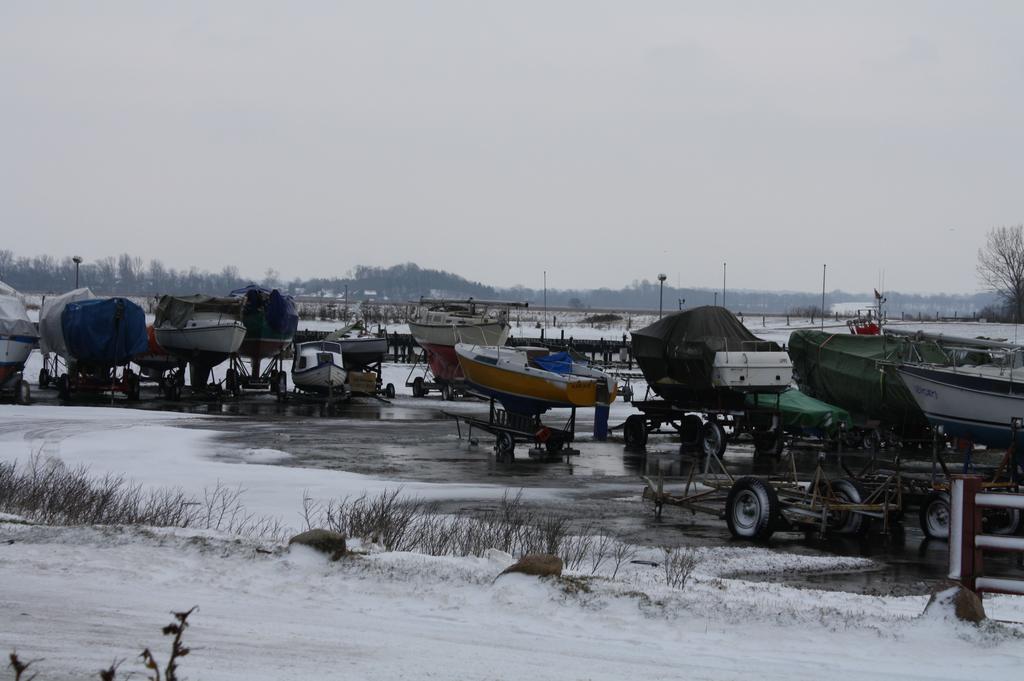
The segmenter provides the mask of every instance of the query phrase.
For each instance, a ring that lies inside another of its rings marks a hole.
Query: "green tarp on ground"
[[[794,366],[794,377],[802,392],[849,411],[858,424],[868,420],[875,420],[903,431],[925,427],[927,420],[898,375],[892,363],[911,362],[946,363],[946,356],[934,342],[885,335],[867,336],[802,330],[791,333],[788,350]]]
[[[848,411],[809,396],[796,389],[790,389],[778,395],[778,405],[783,428],[787,431],[820,431],[821,435],[832,438],[837,435],[842,425],[848,429],[852,427],[852,419]],[[747,404],[752,407],[771,409],[776,408],[776,395],[760,394],[747,396]]]

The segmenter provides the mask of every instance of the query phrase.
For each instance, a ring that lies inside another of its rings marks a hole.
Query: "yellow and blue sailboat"
[[[482,346],[460,343],[454,347],[465,378],[476,391],[496,399],[510,412],[531,415],[540,414],[552,408],[594,407],[598,404],[611,404],[617,393],[617,382],[608,374],[584,363],[575,361],[566,352],[552,353],[545,347],[533,347]]]

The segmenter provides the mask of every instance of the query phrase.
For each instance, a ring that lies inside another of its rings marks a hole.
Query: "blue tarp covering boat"
[[[132,356],[148,351],[148,340],[144,310],[126,298],[107,298],[68,303],[61,315],[61,322],[64,338],[69,354],[78,361],[112,366],[126,364]]]
[[[573,360],[569,353],[563,351],[544,356],[534,357],[532,360],[539,368],[559,374],[572,374]]]
[[[243,315],[263,310],[267,324],[274,332],[290,335],[294,334],[298,325],[298,313],[292,296],[281,294],[277,289],[269,290],[254,284],[230,292],[232,296],[242,297],[246,299]]]

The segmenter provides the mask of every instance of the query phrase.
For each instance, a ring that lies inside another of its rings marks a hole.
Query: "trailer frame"
[[[489,402],[489,411],[487,419],[449,412],[441,412],[447,417],[453,419],[456,423],[459,440],[463,439],[462,423],[469,427],[465,438],[473,445],[478,444],[473,435],[473,428],[495,435],[494,453],[498,461],[511,463],[514,459],[514,451],[516,443],[532,443],[529,453],[529,457],[547,460],[559,460],[563,457],[580,455],[579,451],[570,446],[575,439],[576,407],[572,408],[569,418],[561,428],[554,428],[544,425],[540,419],[540,415],[527,415],[510,412],[496,405],[496,398],[487,398]]]

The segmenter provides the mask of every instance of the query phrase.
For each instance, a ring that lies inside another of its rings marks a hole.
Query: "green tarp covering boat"
[[[809,396],[796,389],[790,389],[778,395],[762,394],[747,396],[747,406],[775,410],[777,398],[783,429],[788,432],[798,432],[802,434],[813,434],[830,439],[835,438],[843,427],[850,429],[853,425],[851,416],[848,411]]]
[[[867,335],[833,334],[819,331],[799,330],[791,333],[788,349],[794,368],[794,377],[802,392],[848,410],[859,425],[870,420],[877,421],[905,433],[926,427],[928,422],[896,371],[895,364],[901,362],[946,363],[946,356],[936,343],[888,335]]]

